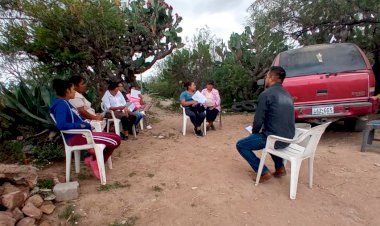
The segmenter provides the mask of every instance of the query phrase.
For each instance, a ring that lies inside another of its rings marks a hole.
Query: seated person
[[[50,113],[54,115],[56,122],[56,126],[58,130],[81,129],[87,129],[91,130],[91,126],[85,119],[81,117],[77,110],[69,102],[69,100],[74,98],[76,93],[73,85],[67,81],[59,79],[53,79],[53,87],[55,90],[58,97],[54,100],[53,104],[50,109]],[[112,153],[120,144],[120,139],[117,135],[109,133],[103,132],[92,132],[93,137],[95,144],[103,144],[106,146],[104,152],[104,161],[108,160]],[[98,166],[93,148],[87,152],[91,155],[84,160],[85,164],[91,167],[95,176],[100,180],[100,175]],[[87,143],[86,139],[81,135],[65,135],[65,139],[68,145],[82,145]]]
[[[131,94],[132,90],[138,90],[138,88],[136,86],[132,85],[129,87],[129,91],[127,95],[126,93],[126,96],[130,102],[132,102],[135,106],[135,110],[140,112],[143,113],[143,119],[147,129],[152,129],[152,127],[149,123],[149,116],[148,112],[151,107],[151,105],[149,104],[145,104],[144,102],[141,94],[140,93],[138,97],[132,97]]]
[[[128,138],[129,133],[132,133],[132,126],[134,126],[134,123],[137,119],[136,115],[128,109],[127,104],[123,96],[119,90],[118,85],[120,84],[117,82],[111,82],[109,85],[108,89],[105,93],[102,99],[103,104],[105,108],[105,112],[110,110],[114,111],[115,117],[121,120],[121,121],[123,132],[121,135],[122,139],[127,140]],[[112,118],[111,112],[107,112],[105,116],[108,118]]]
[[[214,83],[211,79],[210,81],[208,81],[205,89],[203,89],[201,93],[206,97],[206,104],[205,102],[206,110],[206,120],[208,124],[206,128],[209,129],[215,130],[215,127],[213,123],[221,109],[220,104],[221,101],[220,98],[218,90],[214,88]]]
[[[69,100],[70,104],[72,105],[79,111],[80,115],[86,119],[91,120],[97,120],[102,121],[104,116],[100,113],[95,113],[95,110],[91,107],[91,103],[82,95],[86,92],[87,88],[86,82],[84,78],[80,76],[72,76],[68,81],[74,85],[75,94],[74,98]]]
[[[124,89],[124,86],[122,81],[121,80],[118,84],[118,88],[120,92],[123,96],[123,97],[125,100],[127,104],[127,106],[128,106],[133,103],[129,101],[126,95],[126,93]],[[137,118],[134,124],[137,125],[140,121],[143,118],[144,114],[136,110],[136,108],[130,109],[132,108],[128,108],[136,115]],[[138,132],[137,129],[136,132]]]
[[[188,117],[189,115],[189,117],[191,121],[194,126],[194,131],[197,136],[203,136],[203,132],[201,130],[201,126],[205,118],[205,108],[200,104],[196,101],[195,102],[192,98],[196,90],[196,86],[194,82],[186,82],[185,81],[184,86],[186,90],[181,93],[180,98],[180,102],[181,106],[185,108],[185,112]]]

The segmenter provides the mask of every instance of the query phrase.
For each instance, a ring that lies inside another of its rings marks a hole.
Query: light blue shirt
[[[180,101],[183,100],[185,100],[187,102],[193,101],[192,96],[194,96],[187,91],[183,91],[180,95]],[[189,108],[187,107],[189,106],[185,107],[185,108]]]

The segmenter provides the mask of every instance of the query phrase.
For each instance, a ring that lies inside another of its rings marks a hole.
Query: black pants
[[[137,118],[134,114],[129,113],[128,117],[125,113],[124,113],[120,111],[114,111],[115,117],[121,120],[121,124],[122,124],[123,131],[129,131],[127,132],[131,134],[132,132],[132,126],[134,126],[134,124]],[[112,120],[112,115],[109,113],[107,113],[106,116],[107,118],[111,118]]]
[[[189,116],[191,121],[195,128],[200,127],[203,122],[205,118],[205,108],[199,104],[194,107],[190,106],[190,107],[185,108],[185,112],[187,116]]]
[[[219,112],[219,110],[215,108],[213,109],[207,108],[206,111],[206,121],[209,122],[214,122]]]

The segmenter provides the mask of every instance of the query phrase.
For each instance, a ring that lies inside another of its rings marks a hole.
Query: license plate
[[[334,114],[334,107],[332,106],[325,106],[321,107],[313,107],[312,110],[312,115],[327,115]]]

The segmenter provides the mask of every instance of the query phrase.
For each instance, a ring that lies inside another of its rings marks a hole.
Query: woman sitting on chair
[[[67,81],[59,79],[53,79],[53,87],[55,90],[58,97],[54,101],[50,111],[54,116],[58,130],[83,129],[92,129],[90,124],[82,118],[76,108],[73,107],[69,102],[69,100],[74,98],[76,92],[72,83],[70,83]],[[112,153],[120,144],[120,138],[115,134],[108,133],[104,132],[92,132],[93,137],[95,144],[102,144],[106,145],[104,152],[104,161],[108,160]],[[91,167],[95,176],[100,180],[100,175],[98,166],[94,150],[91,149],[87,152],[91,155],[86,158],[84,162],[87,166]],[[78,145],[82,145],[87,143],[86,139],[81,135],[66,135],[65,138],[68,145],[73,146]]]
[[[111,82],[108,87],[108,91],[106,91],[102,99],[103,104],[105,108],[107,118],[112,118],[111,112],[106,112],[110,110],[114,111],[115,117],[121,120],[122,128],[123,130],[122,139],[127,140],[128,138],[129,133],[132,133],[132,126],[133,128],[135,122],[137,122],[137,118],[135,114],[131,111],[128,108],[127,103],[124,98],[122,94],[119,90],[119,82]]]
[[[143,114],[143,119],[147,129],[152,129],[152,127],[149,123],[149,114],[148,112],[151,107],[151,104],[148,104],[144,103],[143,99],[141,94],[138,95],[138,97],[135,97],[131,95],[132,90],[138,90],[136,86],[135,85],[131,85],[129,88],[129,91],[127,95],[126,93],[126,96],[130,102],[132,102],[135,106],[135,110]]]
[[[205,102],[206,110],[206,120],[208,124],[206,128],[209,129],[215,130],[215,127],[213,123],[221,109],[220,102],[221,102],[218,90],[214,88],[214,81],[211,80],[207,82],[206,88],[202,90],[202,94],[206,97],[206,104]]]
[[[181,106],[185,108],[185,112],[188,117],[189,115],[189,117],[191,121],[194,126],[194,131],[197,136],[203,136],[203,132],[201,130],[201,126],[205,118],[205,108],[200,104],[196,101],[191,98],[194,94],[196,90],[196,86],[194,82],[185,82],[184,85],[186,91],[183,91],[180,96],[180,102]]]

